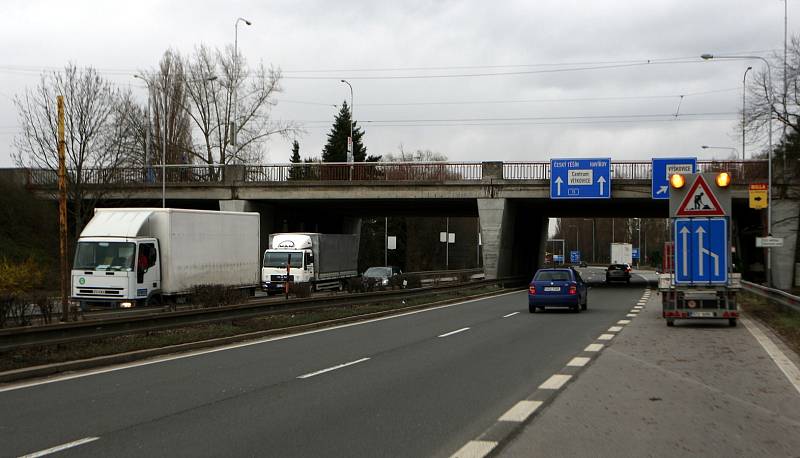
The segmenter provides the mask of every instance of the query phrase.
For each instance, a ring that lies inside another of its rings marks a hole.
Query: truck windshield
[[[286,268],[288,259],[290,259],[291,268],[302,268],[303,264],[303,252],[273,252],[267,251],[264,256],[263,267],[278,268]]]
[[[101,270],[132,271],[134,264],[135,243],[125,242],[79,242],[77,247],[75,259],[73,268],[77,270]]]

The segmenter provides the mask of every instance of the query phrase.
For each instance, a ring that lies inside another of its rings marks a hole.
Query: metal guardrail
[[[777,289],[770,288],[765,286],[746,281],[742,281],[745,290],[764,298],[769,299],[782,305],[790,308],[800,313],[800,296],[796,296]]]
[[[489,178],[501,178],[507,180],[550,180],[550,162],[390,162],[266,164],[204,165],[167,165],[162,172],[161,166],[143,167],[89,168],[67,170],[71,183],[79,182],[90,185],[127,186],[136,185],[161,185],[163,176],[169,186],[212,185],[229,185],[247,183],[258,183],[353,182],[430,182],[434,183],[455,182],[474,182]],[[735,182],[742,183],[765,179],[767,175],[767,161],[698,161],[698,169],[702,172],[728,171]],[[651,161],[612,161],[612,179],[623,180],[650,180],[652,172]],[[27,185],[37,187],[51,187],[57,184],[56,170],[42,169],[27,169]],[[500,167],[495,173],[494,166]]]
[[[402,289],[368,293],[351,294],[320,298],[291,299],[279,302],[267,299],[253,301],[239,305],[167,312],[156,312],[127,317],[118,317],[100,320],[93,320],[29,327],[0,329],[0,351],[39,345],[49,345],[142,332],[155,331],[184,326],[250,318],[292,311],[304,311],[338,306],[368,303],[383,300],[394,300],[402,298],[432,295],[457,289],[496,284],[502,287],[525,283],[527,277],[512,277],[501,279],[472,281],[465,283],[449,283],[442,285],[410,289]]]

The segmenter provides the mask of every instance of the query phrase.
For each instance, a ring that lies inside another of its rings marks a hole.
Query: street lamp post
[[[238,128],[238,122],[237,118],[238,114],[238,74],[239,68],[238,45],[238,26],[240,22],[244,22],[247,26],[251,26],[252,22],[244,18],[238,17],[235,23],[235,33],[234,56],[234,69],[233,94],[234,102],[233,125],[231,131],[231,144],[234,146],[238,146],[237,134]]]
[[[590,220],[592,221],[592,262],[595,263],[596,261],[595,250],[596,252],[595,245],[595,218],[587,219],[589,218],[584,218],[583,221]]]
[[[769,107],[768,126],[768,194],[767,219],[767,232],[771,237],[772,215],[772,158],[773,154],[772,135],[772,120],[773,104],[772,87],[771,68],[769,62],[764,58],[760,56],[716,56],[712,54],[702,54],[700,57],[705,60],[716,59],[758,59],[764,62],[767,70],[768,86],[766,89]],[[766,265],[768,286],[772,286],[771,267],[771,249],[767,247],[767,261]]]
[[[745,124],[746,120],[745,113],[745,106],[746,84],[746,79],[747,73],[753,68],[750,66],[748,66],[744,73],[743,78],[742,106],[742,161],[746,161],[745,154]]]
[[[732,151],[738,153],[737,149],[733,147],[726,147],[716,146],[702,145],[701,148],[704,149],[716,149],[727,150]]]
[[[350,113],[351,117],[350,124],[350,141],[348,145],[348,155],[347,162],[354,162],[354,146],[353,127],[354,121],[353,90],[352,86],[347,80],[341,79],[340,82],[347,84],[350,90],[351,96]]]

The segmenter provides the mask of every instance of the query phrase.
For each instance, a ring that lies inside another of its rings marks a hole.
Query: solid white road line
[[[559,374],[555,374],[548,379],[539,386],[539,389],[543,389],[554,390],[560,389],[571,377],[571,375]]]
[[[99,437],[87,437],[82,439],[81,439],[60,445],[36,452],[22,456],[21,458],[34,458],[43,456],[59,452],[64,450],[95,441],[99,439]]]
[[[498,421],[513,422],[523,422],[542,405],[542,401],[535,401],[523,400],[516,404],[499,418]]]
[[[613,326],[608,329],[608,332],[618,332],[622,330],[623,328],[620,326]]]
[[[586,352],[597,352],[601,351],[604,346],[603,344],[593,343],[594,344],[590,344],[583,350]]]
[[[613,339],[614,335],[615,334],[602,334],[596,339],[599,340],[609,340]]]
[[[586,365],[590,360],[590,358],[586,357],[575,357],[567,363],[567,366],[576,367],[582,367]]]
[[[617,324],[622,325],[630,324],[631,322],[631,320],[627,320],[623,319],[618,321]]]
[[[297,377],[299,379],[304,379],[308,378],[325,373],[339,369],[356,364],[366,361],[370,359],[369,357],[365,357],[357,360],[331,367],[325,369],[310,373],[302,375]]]
[[[437,337],[441,338],[446,337],[459,333],[466,331],[470,329],[470,327],[466,327],[464,328],[463,328],[453,331],[437,336]]]
[[[0,388],[0,393],[79,378],[143,366],[162,363],[180,359],[188,358],[245,347],[300,337],[313,334],[328,332],[351,327],[371,324],[377,322],[445,309],[483,300],[496,298],[514,294],[520,294],[525,291],[513,291],[496,295],[473,299],[461,302],[412,311],[394,315],[334,326],[296,333],[259,339],[216,347],[208,349],[163,356],[136,362],[128,363],[66,375],[58,375],[46,379],[19,383]]]
[[[507,318],[515,315],[521,313],[519,312],[513,312],[503,316],[502,318]]]
[[[761,345],[784,374],[797,391],[800,393],[800,370],[759,328],[747,319],[739,319]]]
[[[453,458],[481,458],[485,456],[498,445],[498,442],[490,441],[470,441],[450,457]]]

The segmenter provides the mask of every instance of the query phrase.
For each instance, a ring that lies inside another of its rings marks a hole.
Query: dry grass
[[[790,308],[774,304],[759,296],[750,293],[742,292],[740,295],[740,307],[754,317],[766,325],[782,338],[786,344],[790,347],[798,354],[800,354],[800,314]]]

